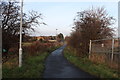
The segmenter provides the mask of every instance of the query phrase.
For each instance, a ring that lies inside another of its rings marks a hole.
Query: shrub
[[[28,55],[38,55],[39,52],[43,52],[48,50],[47,49],[54,46],[54,44],[50,43],[42,43],[38,41],[34,42],[32,42],[34,43],[28,46],[24,46],[24,53]]]

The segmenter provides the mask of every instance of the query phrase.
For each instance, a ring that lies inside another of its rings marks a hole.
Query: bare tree
[[[75,47],[75,44],[80,51],[79,52],[79,53],[86,54],[88,53],[89,41],[92,40],[98,39],[109,38],[113,37],[114,33],[113,34],[114,30],[114,29],[110,27],[113,23],[114,24],[115,19],[107,14],[105,9],[103,8],[99,8],[95,9],[94,8],[80,12],[77,12],[77,15],[75,19],[74,18],[74,23],[75,25],[73,29],[74,29],[73,33],[71,34],[77,34],[79,31],[80,35],[79,33],[76,37],[80,37],[79,38],[75,38],[74,35],[71,35],[71,39],[74,39],[70,42],[73,43],[72,41],[76,41],[76,39],[79,39],[79,41],[78,41],[73,44]]]
[[[64,37],[62,33],[61,33],[57,35],[57,40],[60,42],[64,40]]]
[[[0,4],[1,9],[3,17],[2,26],[2,35],[3,33],[2,40],[3,41],[2,44],[3,48],[7,49],[7,51],[10,47],[15,45],[18,44],[19,37],[20,21],[20,5],[19,7],[18,2],[14,1],[2,1]],[[46,23],[41,23],[37,20],[40,19],[42,19],[42,14],[39,13],[35,11],[30,11],[29,14],[23,13],[23,29],[22,34],[24,34],[28,33],[30,29],[33,30],[35,29],[31,26],[41,25],[39,24],[44,24]]]

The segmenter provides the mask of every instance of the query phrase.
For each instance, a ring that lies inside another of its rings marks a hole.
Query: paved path
[[[68,62],[64,57],[62,53],[62,52],[65,47],[66,46],[64,46],[60,48],[51,53],[50,56],[49,55],[45,63],[45,68],[47,69],[45,69],[43,77],[46,78],[94,78],[94,77],[87,73],[77,68],[73,65]]]

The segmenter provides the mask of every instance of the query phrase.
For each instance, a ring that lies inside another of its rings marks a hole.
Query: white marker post
[[[23,10],[23,0],[21,0],[21,6],[20,11],[21,9],[21,13],[20,18],[21,16],[20,25],[20,42],[19,47],[20,45],[19,50],[19,67],[23,66],[22,65],[22,22]]]

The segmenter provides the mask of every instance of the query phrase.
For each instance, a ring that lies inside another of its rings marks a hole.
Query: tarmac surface
[[[67,58],[66,60],[62,53],[64,48],[65,48],[65,45],[56,50],[51,53],[48,57],[45,62],[45,69],[44,73],[43,78],[95,78],[95,77],[86,72],[84,72],[84,71],[79,69],[79,68],[76,67],[68,61],[67,62]]]

